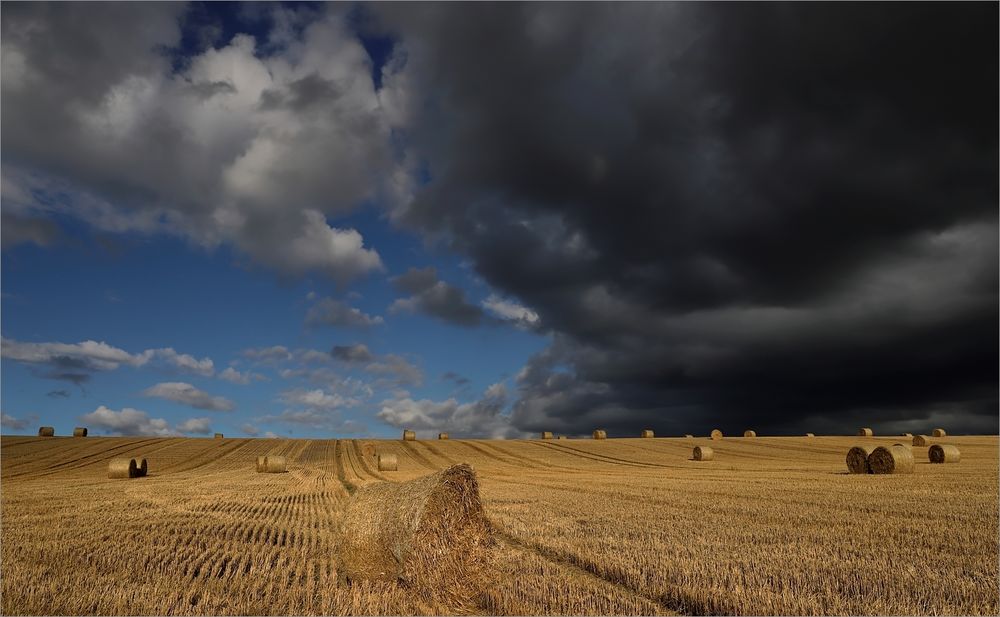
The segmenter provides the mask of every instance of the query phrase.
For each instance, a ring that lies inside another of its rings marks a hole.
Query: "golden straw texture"
[[[957,463],[961,460],[961,455],[959,450],[955,445],[935,444],[928,449],[928,458],[931,463]]]
[[[125,458],[114,458],[109,462],[108,477],[113,479],[124,478],[134,478],[139,477],[139,471],[135,459]]]
[[[398,471],[398,457],[394,454],[378,454],[378,471]]]
[[[855,474],[862,474],[871,473],[868,462],[868,458],[874,449],[874,446],[854,446],[847,452],[846,463],[850,473]]]
[[[598,429],[593,431],[593,439],[606,439],[607,435],[606,431],[601,429]]]
[[[901,446],[895,445],[890,447],[880,446],[875,449],[868,458],[868,464],[873,474],[894,474],[913,473],[915,465],[914,457],[911,450]]]
[[[696,446],[693,450],[693,460],[698,461],[704,461],[713,460],[714,456],[714,452],[712,448],[707,446]]]
[[[88,433],[88,429],[85,427],[75,427],[73,433],[73,437],[87,437]]]

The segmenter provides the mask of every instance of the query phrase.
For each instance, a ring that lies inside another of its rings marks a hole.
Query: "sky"
[[[423,436],[517,438],[537,433],[633,435],[648,427],[663,435],[756,429],[759,434],[852,433],[864,425],[881,432],[998,433],[998,384],[998,8],[996,4],[643,3],[639,4],[3,3],[0,78],[2,432],[25,435],[51,424],[60,435],[85,425],[96,435],[395,437],[406,427]]]

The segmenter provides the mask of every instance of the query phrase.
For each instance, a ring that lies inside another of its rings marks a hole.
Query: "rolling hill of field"
[[[463,461],[476,467],[487,514],[500,538],[494,570],[477,612],[492,614],[995,614],[1000,612],[998,581],[998,438],[966,436],[941,439],[962,449],[960,464],[929,465],[926,447],[913,447],[917,470],[911,475],[848,475],[844,460],[848,447],[860,443],[891,444],[901,439],[848,437],[692,439],[374,441],[379,452],[399,455],[399,472],[377,472],[356,440],[4,437],[0,443],[0,488],[2,492],[2,612],[6,614],[398,614],[454,612],[451,606],[426,603],[420,595],[395,583],[338,584],[334,543],[339,512],[355,490],[369,483],[412,479]],[[114,456],[145,456],[151,465],[148,478],[108,480],[107,464]],[[288,457],[288,474],[255,474],[255,457],[269,453]],[[694,445],[712,445],[715,461],[689,461]]]

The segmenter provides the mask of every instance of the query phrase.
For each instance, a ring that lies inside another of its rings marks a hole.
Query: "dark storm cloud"
[[[358,362],[369,362],[374,360],[374,356],[365,344],[355,344],[347,346],[334,346],[331,351],[331,355],[335,358],[342,361],[351,363]]]
[[[452,324],[463,326],[475,326],[486,321],[492,321],[485,316],[481,308],[469,303],[463,290],[438,279],[436,269],[431,267],[421,269],[411,268],[405,273],[390,280],[398,291],[411,294],[410,297],[396,300],[390,307],[391,312],[401,311],[419,312]]]
[[[398,101],[407,136],[432,178],[408,205],[394,212],[395,220],[441,238],[469,256],[485,281],[533,309],[555,336],[553,345],[530,361],[519,377],[512,421],[523,430],[588,431],[598,424],[626,433],[647,426],[673,433],[744,428],[797,431],[810,426],[846,431],[861,421],[887,428],[944,418],[957,430],[997,430],[997,6],[993,4],[667,4],[379,5],[382,22],[400,41],[384,77],[384,99]],[[437,278],[418,270],[396,280],[424,312],[433,312],[423,296]]]

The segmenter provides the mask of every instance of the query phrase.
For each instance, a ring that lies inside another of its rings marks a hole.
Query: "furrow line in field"
[[[453,465],[458,464],[458,462],[444,454],[440,449],[430,443],[425,441],[416,442],[414,443],[418,443],[424,447],[432,454],[445,461],[446,465],[450,466]]]
[[[436,471],[440,470],[440,467],[436,465],[420,453],[411,442],[404,440],[401,443],[404,450],[414,459],[420,464],[431,471]]]
[[[483,448],[480,444],[476,444],[470,441],[463,440],[461,441],[456,441],[456,443],[469,448],[488,459],[496,461],[505,465],[521,468],[522,466],[514,460],[499,455]]]
[[[81,467],[91,463],[91,459],[95,459],[99,457],[107,457],[139,447],[143,444],[150,443],[159,439],[142,439],[113,446],[108,449],[103,450],[58,463],[41,469],[12,474],[9,477],[13,478],[28,475],[43,476],[58,473],[66,467],[75,463],[82,461],[87,461],[77,466]]]
[[[168,469],[173,473],[178,473],[189,472],[210,465],[230,456],[251,444],[251,440],[241,440],[235,443],[223,445],[221,448],[216,449],[210,448],[190,459],[179,464],[179,466],[172,468],[168,466],[164,469]],[[194,465],[189,465],[193,461],[197,461]],[[205,458],[200,462],[198,458]],[[186,464],[190,466],[183,466]]]
[[[532,441],[530,443],[541,447],[564,452],[571,455],[600,462],[637,467],[648,468],[670,468],[673,466],[651,463],[647,463],[600,454],[596,454],[561,444]]]
[[[514,453],[495,444],[485,443],[478,444],[485,448],[489,448],[504,454],[516,460],[524,461],[528,467],[542,469],[554,469],[571,470],[575,471],[575,468],[570,467],[547,462],[524,455]]]
[[[336,467],[336,472],[338,479],[348,494],[353,494],[357,487],[352,483],[347,480],[343,459],[342,444],[343,440],[336,440],[334,444],[334,455]]]
[[[374,470],[369,466],[368,462],[364,456],[360,446],[357,440],[350,440],[350,446],[354,454],[359,461],[366,475],[378,480],[387,481],[386,477]]]

